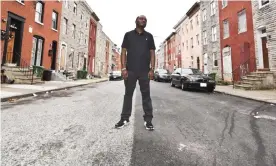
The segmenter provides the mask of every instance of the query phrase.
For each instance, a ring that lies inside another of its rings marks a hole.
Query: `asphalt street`
[[[141,96],[138,84],[133,100],[133,115],[128,126],[122,129],[114,129],[115,123],[119,120],[122,106],[124,89],[123,81],[112,81],[56,92],[50,92],[44,95],[22,99],[1,104],[1,164],[6,166],[15,165],[44,165],[63,166],[68,165],[76,166],[80,165],[125,166],[188,166],[192,165],[203,166],[271,166],[276,165],[276,121],[272,118],[256,118],[259,117],[276,117],[276,106],[216,93],[210,93],[191,91],[183,91],[177,88],[173,88],[167,83],[151,82],[151,92],[154,110],[154,116],[153,123],[155,127],[155,131],[145,131],[143,124],[143,113]]]

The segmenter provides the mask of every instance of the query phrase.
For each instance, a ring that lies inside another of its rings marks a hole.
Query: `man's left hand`
[[[150,80],[153,80],[154,78],[154,71],[152,70],[150,70],[148,74]]]

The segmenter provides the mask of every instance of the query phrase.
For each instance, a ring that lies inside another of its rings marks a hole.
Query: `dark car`
[[[154,80],[159,82],[162,81],[168,82],[172,79],[171,78],[169,71],[165,69],[157,69],[154,73]]]
[[[182,90],[191,89],[195,89],[206,90],[209,92],[213,92],[216,86],[216,82],[210,77],[202,73],[200,70],[192,68],[178,68],[172,73],[171,77],[172,77],[171,85],[172,87],[176,86],[180,86]]]
[[[121,71],[112,71],[109,76],[109,80],[116,80],[117,79],[122,80],[122,76]]]

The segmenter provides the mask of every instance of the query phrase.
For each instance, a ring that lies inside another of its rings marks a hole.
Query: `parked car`
[[[109,80],[114,80],[118,79],[122,80],[122,76],[121,71],[112,71],[109,75]]]
[[[165,69],[157,69],[156,71],[155,69],[154,76],[154,80],[159,82],[162,81],[168,82],[172,79],[171,78],[169,71]]]
[[[213,92],[216,86],[216,83],[214,79],[213,81],[213,78],[206,75],[201,72],[200,70],[192,68],[178,68],[172,73],[171,77],[172,77],[171,85],[172,87],[176,86],[180,86],[182,90],[191,89],[196,89],[205,90],[209,92]]]

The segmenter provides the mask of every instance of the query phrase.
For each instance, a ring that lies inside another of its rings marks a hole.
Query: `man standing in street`
[[[132,108],[132,101],[133,95],[136,85],[137,80],[139,81],[140,89],[142,96],[142,101],[144,113],[144,125],[147,130],[155,130],[152,124],[153,112],[152,103],[150,95],[150,80],[153,80],[154,75],[155,57],[155,45],[153,35],[144,29],[147,23],[147,18],[142,15],[136,18],[136,28],[133,30],[125,33],[122,45],[121,60],[122,71],[122,75],[124,79],[125,88],[125,92],[123,106],[121,116],[121,120],[114,126],[117,128],[121,128],[125,126],[129,121],[129,117],[131,116]]]

